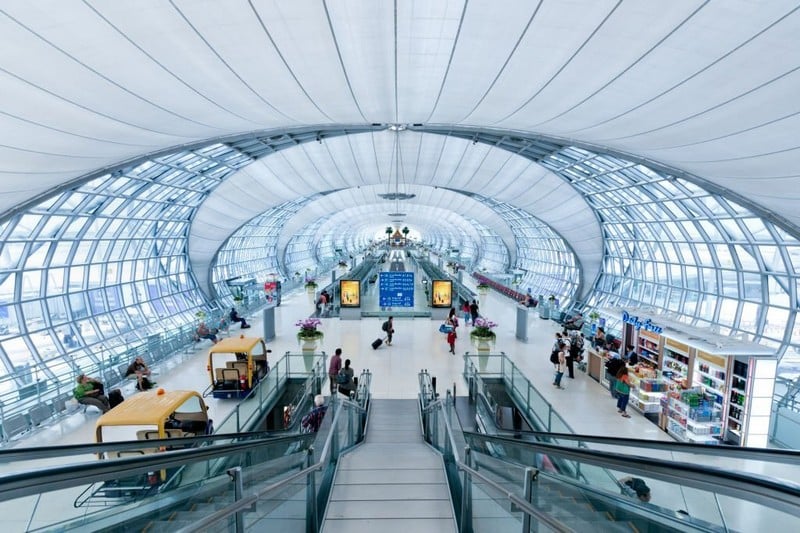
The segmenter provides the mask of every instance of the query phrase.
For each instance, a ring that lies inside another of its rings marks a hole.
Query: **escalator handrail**
[[[800,452],[793,450],[753,448],[725,445],[708,445],[693,443],[656,441],[644,439],[627,438],[532,431],[522,431],[523,442],[527,442],[524,437],[528,436],[544,440],[567,440],[634,448],[639,449],[646,448],[701,455],[723,456],[743,460],[754,460],[795,465],[800,465]]]
[[[109,451],[120,451],[141,449],[144,441],[150,447],[183,445],[187,446],[222,440],[243,439],[256,439],[263,442],[285,437],[285,432],[258,431],[260,432],[248,432],[205,435],[190,437],[176,437],[164,439],[136,440],[98,443],[78,444],[19,449],[0,450],[0,463],[9,463],[13,461],[28,461],[58,457],[101,453]]]
[[[512,438],[493,436],[465,431],[465,438],[489,441],[495,444],[528,447],[534,451],[553,454],[580,462],[649,477],[753,502],[783,511],[796,516],[800,515],[800,485],[789,482],[748,473],[743,473],[695,464],[642,457],[582,448],[563,446],[557,444],[524,442]],[[508,462],[514,463],[513,458],[502,458]]]
[[[471,477],[476,477],[502,494],[504,494],[505,498],[515,504],[519,510],[535,518],[555,531],[569,533],[574,531],[574,530],[548,513],[534,507],[526,500],[509,491],[504,487],[485,475],[460,461],[455,461],[459,470],[467,472]]]
[[[455,441],[453,428],[451,427],[449,418],[447,416],[443,416],[445,424],[447,437],[450,442],[451,448],[456,461],[460,461],[460,452]],[[447,397],[439,399],[428,405],[423,411],[423,415],[428,413],[436,409],[440,409],[444,414],[446,409],[446,403],[450,398],[449,394]]]
[[[313,442],[313,434],[282,437],[276,439],[256,440],[243,443],[222,444],[217,446],[168,451],[136,457],[107,460],[53,467],[10,474],[0,477],[0,501],[4,501],[100,481],[122,478],[146,473],[150,471],[177,467],[204,460],[212,460],[284,442],[289,446],[301,439],[308,441],[307,445],[298,451],[308,449]],[[159,441],[137,441],[140,449],[144,442],[150,445]],[[170,438],[169,442],[179,440]]]
[[[211,526],[233,515],[238,512],[246,510],[269,493],[282,487],[313,472],[322,470],[328,462],[328,457],[332,452],[332,442],[335,428],[338,423],[342,407],[336,409],[330,430],[317,463],[311,465],[279,481],[246,496],[218,510],[212,514],[183,528],[179,529],[176,533],[191,533],[208,530]],[[367,411],[359,405],[347,399],[341,399],[342,404],[365,413]]]

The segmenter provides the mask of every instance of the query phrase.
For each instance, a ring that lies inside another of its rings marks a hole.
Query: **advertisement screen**
[[[445,307],[447,308],[452,307],[452,282],[449,280],[432,280],[432,307]]]
[[[360,307],[360,282],[357,280],[340,280],[340,301],[341,307]]]

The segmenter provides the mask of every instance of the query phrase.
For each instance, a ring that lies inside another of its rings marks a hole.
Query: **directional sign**
[[[395,272],[387,271],[379,273],[379,303],[380,307],[414,307],[414,272]]]

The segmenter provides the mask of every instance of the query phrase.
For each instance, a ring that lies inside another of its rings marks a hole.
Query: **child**
[[[451,354],[455,354],[455,345],[456,335],[455,330],[453,327],[447,334],[447,342],[450,346],[450,352]]]

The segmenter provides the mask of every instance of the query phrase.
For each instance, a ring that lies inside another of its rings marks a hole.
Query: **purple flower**
[[[309,318],[303,319],[298,321],[295,325],[300,327],[302,331],[303,330],[310,330],[312,331],[317,329],[322,323],[320,319],[311,317],[313,318]]]

